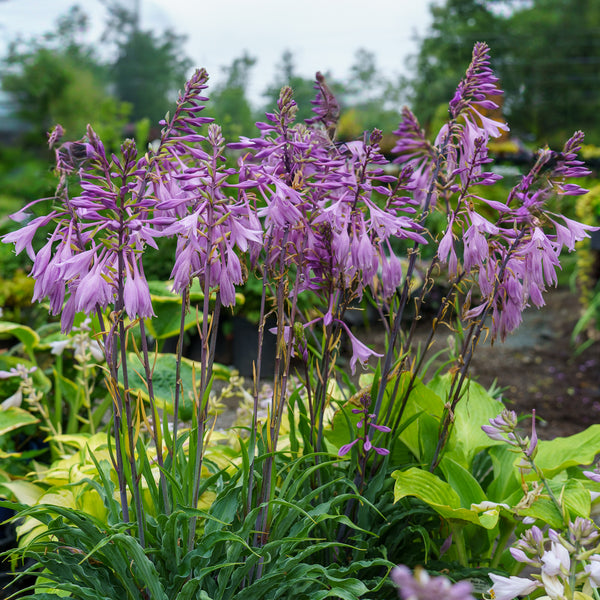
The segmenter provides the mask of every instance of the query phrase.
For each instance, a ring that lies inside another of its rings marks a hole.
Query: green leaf
[[[497,416],[504,408],[502,402],[491,397],[483,387],[474,381],[470,381],[466,386],[466,391],[454,410],[454,425],[444,453],[448,455],[467,469],[471,468],[474,457],[482,450],[491,446],[504,444],[503,442],[490,439],[480,427],[489,423],[489,419]],[[449,373],[435,378],[427,385],[439,395],[445,403],[451,383],[451,377]]]
[[[152,297],[152,302],[155,318],[145,320],[148,333],[158,340],[160,340],[179,335],[181,323],[181,301]],[[190,311],[185,315],[184,328],[184,332],[196,326],[197,322],[200,322],[202,315],[198,314],[198,321],[195,311]]]
[[[180,295],[172,291],[172,282],[150,281],[149,286],[155,317],[146,321],[147,330],[155,339],[160,340],[179,335],[181,322],[181,305],[182,299]],[[202,322],[202,312],[197,313],[193,305],[202,302],[204,298],[199,282],[195,280],[189,292],[190,309],[185,316],[184,332]],[[236,305],[244,304],[244,296],[236,293]]]
[[[8,334],[17,338],[24,346],[27,353],[32,360],[34,360],[33,351],[38,344],[40,339],[38,334],[32,329],[26,326],[4,321],[0,321],[0,336],[4,337],[4,334]]]
[[[589,519],[591,507],[591,496],[589,491],[582,482],[576,479],[569,479],[565,482],[549,482],[551,488],[570,514],[573,519],[578,516]]]
[[[444,475],[448,484],[456,491],[460,498],[461,506],[468,507],[472,504],[476,504],[487,501],[487,498],[481,487],[473,475],[462,466],[447,455],[445,455],[440,462],[440,468]]]
[[[405,407],[400,424],[401,432],[399,436],[401,440],[421,463],[426,463],[431,460],[437,441],[437,431],[439,427],[439,420],[444,408],[444,403],[438,394],[420,381],[416,380]],[[403,373],[397,398],[403,398],[411,377],[411,373]],[[403,430],[402,424],[407,425]]]
[[[33,483],[21,480],[15,480],[13,481],[0,483],[0,489],[8,490],[13,497],[20,503],[26,505],[31,506],[35,505],[41,496],[45,493],[45,489]]]
[[[83,388],[71,380],[65,377],[53,369],[55,380],[57,381],[64,399],[70,404],[72,410],[79,410],[79,409],[83,403],[84,393]]]
[[[492,461],[494,472],[494,478],[486,491],[488,499],[497,502],[504,502],[517,491],[521,489],[521,484],[518,470],[515,463],[521,460],[518,454],[513,451],[507,444],[495,446],[489,449],[489,453]]]
[[[566,468],[579,465],[587,465],[593,463],[596,455],[600,453],[600,424],[594,424],[582,432],[566,437],[558,437],[550,441],[540,441],[535,459],[536,466],[542,470],[545,476],[550,478]]]
[[[0,410],[0,435],[3,435],[9,432],[25,426],[31,425],[39,422],[39,419],[24,409],[17,407],[11,407],[5,410]]]
[[[449,484],[430,472],[414,467],[404,471],[394,471],[391,477],[395,479],[394,494],[394,502],[406,496],[415,496],[426,503],[445,519],[469,522],[489,528],[488,523],[484,524],[480,521],[477,511],[462,507],[460,497]]]
[[[537,498],[531,506],[518,510],[520,516],[527,516],[539,520],[553,528],[558,529],[564,526],[562,515],[553,502],[547,498]]]
[[[153,388],[158,407],[167,410],[171,415],[173,410],[173,402],[176,385],[176,356],[172,354],[159,354],[155,363],[152,376]],[[180,397],[180,419],[190,420],[193,408],[193,401],[189,395],[194,389],[193,383],[195,370],[198,386],[200,375],[200,364],[183,357],[181,365],[181,380],[183,384],[183,393]],[[145,370],[138,356],[134,353],[127,353],[127,367],[129,387],[135,395],[139,391],[146,402],[149,398],[145,378]],[[228,380],[231,372],[227,367],[214,363],[213,368],[213,375],[217,378]],[[120,377],[120,383],[123,383],[121,372]],[[149,360],[154,361],[153,354]]]

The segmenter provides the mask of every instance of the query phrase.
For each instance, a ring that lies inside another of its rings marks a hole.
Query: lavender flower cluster
[[[177,237],[177,251],[171,274],[174,291],[182,293],[196,277],[206,293],[216,292],[223,306],[235,305],[235,290],[258,264],[262,274],[285,268],[295,270],[296,294],[311,289],[327,307],[310,323],[341,324],[343,310],[367,289],[382,302],[391,301],[404,277],[396,240],[409,240],[417,248],[429,241],[424,220],[434,207],[447,213],[447,228],[439,239],[435,256],[457,280],[474,280],[481,293],[479,303],[463,312],[467,320],[492,316],[491,335],[503,337],[519,325],[522,311],[530,302],[541,307],[546,286],[555,284],[560,252],[587,236],[588,227],[548,210],[548,201],[553,195],[570,196],[586,192],[568,179],[588,173],[576,155],[584,136],[578,131],[560,152],[542,151],[530,173],[511,191],[505,201],[492,201],[473,193],[473,185],[492,186],[500,177],[484,168],[491,162],[486,143],[508,128],[504,123],[483,113],[497,107],[491,98],[501,93],[489,66],[489,50],[485,44],[476,44],[470,66],[449,105],[449,121],[430,144],[412,113],[405,108],[394,151],[400,172],[394,174],[380,149],[381,131],[366,132],[362,140],[339,144],[333,140],[339,107],[321,75],[317,77],[314,119],[298,124],[291,88],[283,88],[275,111],[257,125],[260,135],[227,145],[241,154],[236,168],[226,167],[226,145],[219,126],[203,115],[208,75],[201,69],[187,83],[172,117],[166,119],[158,147],[141,156],[131,139],[122,144],[120,155],[108,154],[91,126],[82,141],[59,144],[62,131],[58,126],[49,137],[56,150],[56,167],[60,180],[53,210],[1,238],[4,243],[14,243],[17,254],[25,249],[33,261],[34,301],[48,299],[51,314],[62,314],[62,331],[71,330],[75,314],[112,310],[133,320],[154,316],[143,264],[144,249],[165,237]],[[348,331],[354,352],[352,366],[373,354]],[[35,232],[53,222],[55,226],[42,247],[34,250]],[[29,219],[33,203],[12,217],[19,222]],[[80,192],[73,197],[68,189],[74,174],[79,180]]]

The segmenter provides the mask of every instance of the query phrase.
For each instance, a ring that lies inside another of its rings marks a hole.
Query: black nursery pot
[[[1,507],[0,512],[0,599],[7,598],[13,593],[17,591],[16,587],[12,585],[14,578],[14,574],[11,565],[10,557],[4,554],[10,551],[17,547],[17,540],[15,528],[15,524],[11,521],[6,521],[15,515],[15,511],[7,508]]]
[[[8,553],[17,548],[18,543],[16,532],[16,523],[10,519],[16,514],[14,510],[0,506],[0,600],[4,600],[33,585],[34,581],[34,577],[30,576],[25,576],[16,581],[15,578],[20,571],[25,571],[32,561],[27,560],[25,565],[20,561],[15,572]],[[19,594],[14,597],[18,598]]]

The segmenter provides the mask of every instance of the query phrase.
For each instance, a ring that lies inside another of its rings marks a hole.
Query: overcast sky
[[[417,50],[416,37],[425,33],[431,20],[429,10],[430,0],[304,0],[293,2],[277,0],[139,0],[142,28],[160,31],[167,28],[188,36],[185,50],[196,66],[205,67],[214,83],[222,77],[222,68],[245,51],[258,59],[254,68],[249,95],[254,102],[261,101],[261,93],[273,80],[276,66],[285,48],[294,53],[298,74],[312,78],[318,69],[340,78],[345,77],[353,61],[355,51],[361,47],[376,53],[379,68],[389,76],[406,73],[406,58]],[[99,0],[6,0],[0,3],[0,49],[4,55],[6,41],[21,33],[26,37],[51,30],[58,16],[65,13],[73,4],[79,4],[91,18],[90,41],[98,40],[103,30],[105,10]],[[133,7],[135,0],[121,0],[124,5]]]

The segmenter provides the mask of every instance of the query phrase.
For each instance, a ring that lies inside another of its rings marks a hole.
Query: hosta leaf
[[[430,472],[414,467],[404,471],[394,471],[391,477],[395,479],[394,496],[395,502],[406,496],[415,496],[427,504],[445,519],[458,520],[482,525],[476,511],[461,506],[461,501],[458,495],[449,484]]]
[[[27,411],[18,407],[11,407],[5,410],[0,410],[0,435],[3,435],[11,431],[13,431],[22,427],[38,423],[39,419]]]
[[[481,450],[496,445],[503,444],[503,442],[492,440],[482,431],[481,426],[489,423],[489,419],[497,416],[505,408],[499,400],[493,399],[484,388],[476,382],[470,381],[463,396],[456,406],[454,412],[454,425],[444,453],[470,470],[474,458]],[[446,374],[431,381],[428,386],[440,396],[442,401],[446,402],[451,382],[450,374]]]
[[[582,432],[566,437],[558,437],[550,441],[540,441],[535,459],[537,467],[543,471],[546,477],[551,478],[562,470],[572,466],[592,464],[596,455],[600,453],[600,424],[594,424]]]
[[[494,470],[494,478],[487,490],[488,499],[498,502],[504,502],[513,494],[522,488],[517,467],[515,466],[515,462],[520,461],[520,457],[507,445],[501,445],[490,448],[489,452],[492,462]]]
[[[45,489],[33,483],[21,480],[16,480],[8,482],[2,482],[0,485],[0,489],[8,490],[10,496],[14,496],[17,502],[30,506],[34,505],[44,493]]]
[[[437,441],[437,431],[439,427],[439,420],[443,410],[443,401],[436,392],[417,380],[411,392],[403,413],[400,426],[407,424],[405,428],[401,430],[400,439],[420,462],[425,463],[431,460]],[[402,399],[404,391],[407,387],[410,379],[410,373],[404,373],[397,397]]]
[[[153,388],[157,405],[171,413],[176,384],[176,356],[172,354],[159,354],[154,365],[152,376]],[[183,393],[180,397],[180,418],[187,421],[191,416],[191,411],[193,407],[193,401],[190,397],[194,389],[194,370],[197,377],[196,385],[199,385],[200,373],[200,365],[191,360],[182,358],[180,378],[183,385]],[[146,385],[144,368],[136,353],[128,353],[127,358],[128,363],[127,367],[129,387],[135,396],[139,392],[144,400],[148,400],[148,390]],[[213,375],[217,378],[228,379],[231,371],[226,367],[215,363],[213,367]],[[154,355],[149,359],[154,362]],[[119,381],[122,383],[122,373]]]
[[[16,337],[23,345],[29,357],[33,360],[33,352],[40,339],[38,334],[32,329],[27,326],[5,321],[0,321],[0,336],[4,337],[7,334]]]
[[[471,504],[478,504],[488,500],[480,485],[471,473],[447,455],[445,455],[440,463],[440,468],[449,485],[456,491],[459,496],[462,506],[471,506]]]

